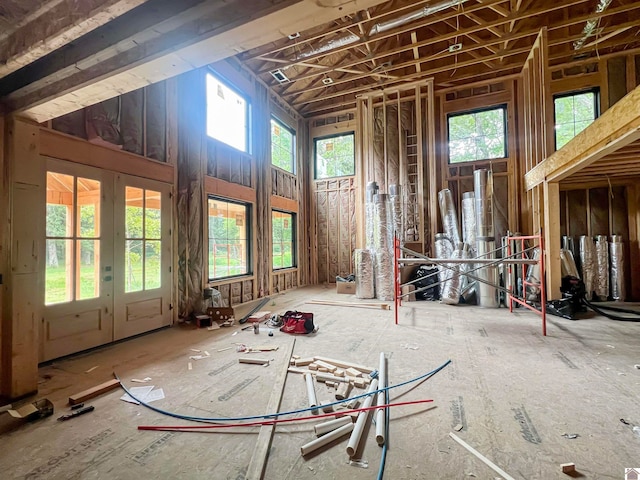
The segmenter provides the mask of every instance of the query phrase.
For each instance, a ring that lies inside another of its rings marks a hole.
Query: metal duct
[[[598,4],[595,10],[596,17],[588,20],[586,23],[582,33],[584,35],[579,39],[573,42],[574,50],[578,50],[582,48],[588,38],[596,34],[598,29],[597,28],[600,18],[598,14],[603,12],[610,4],[612,0],[599,0]]]
[[[375,264],[375,286],[376,298],[387,301],[394,299],[394,292],[393,246],[391,205],[388,194],[378,194],[374,196],[375,213],[374,222],[374,237],[376,261]]]
[[[564,248],[560,250],[561,269],[561,273],[562,277],[571,276],[578,278],[580,278],[580,276],[571,250],[565,249]]]
[[[393,19],[375,24],[369,31],[369,36],[375,35],[426,17],[451,7],[464,4],[467,0],[445,0],[402,15]]]
[[[461,276],[460,274],[461,264],[447,264],[453,270],[448,270],[450,274],[448,280],[442,285],[441,292],[441,301],[446,304],[453,305],[457,305],[459,301],[461,289]],[[450,258],[455,259],[459,259],[463,258],[463,244],[459,242]]]
[[[580,255],[582,270],[582,279],[585,286],[586,296],[587,300],[591,300],[593,292],[595,289],[597,269],[596,266],[596,259],[595,246],[591,237],[585,236],[580,236]]]
[[[625,286],[624,255],[624,244],[622,241],[622,237],[618,235],[611,235],[611,243],[609,244],[611,265],[611,296],[614,301],[624,301],[626,297]]]
[[[465,243],[469,245],[471,258],[475,257],[476,233],[477,229],[476,224],[475,197],[474,192],[464,192],[462,198],[462,203],[461,207],[462,211],[462,238]]]
[[[497,289],[494,285],[498,285],[498,271],[496,266],[488,266],[477,270],[476,276],[480,279],[493,285],[481,282],[477,282],[477,289],[476,287],[478,306],[485,308],[499,308]],[[495,259],[495,241],[489,240],[478,239],[476,243],[477,251],[477,258]]]
[[[527,285],[526,290],[526,300],[530,302],[540,301],[540,287],[542,279],[541,274],[540,264],[536,262],[536,264],[528,266],[526,281],[531,285]],[[541,249],[538,247],[533,249],[532,259],[538,261],[540,260],[541,254]]]
[[[474,189],[476,220],[476,258],[482,258],[495,259],[495,238],[493,222],[493,183],[491,171],[484,169],[474,171]],[[498,285],[498,271],[496,266],[489,266],[478,270],[477,275],[480,279],[493,285],[478,281],[477,294],[479,306],[486,308],[495,308],[499,307],[496,285]]]
[[[438,192],[438,197],[443,227],[444,232],[455,245],[461,242],[461,240],[458,225],[458,221],[455,204],[452,197],[451,191],[449,189],[445,189]]]
[[[345,46],[352,44],[360,40],[360,37],[351,33],[349,33],[328,41],[308,51],[299,53],[295,58],[295,60],[301,60],[317,54],[323,53]]]
[[[356,282],[356,298],[363,299],[371,299],[375,298],[375,290],[374,281],[375,277],[374,270],[374,254],[371,250],[363,249],[356,249],[354,252],[354,258]]]
[[[372,250],[374,249],[374,220],[375,214],[374,197],[378,192],[378,186],[376,182],[372,181],[367,184],[366,189],[365,218],[365,245],[367,249]]]
[[[451,258],[454,250],[453,244],[446,234],[442,233],[437,233],[435,236],[435,250],[436,258],[443,259]],[[452,276],[453,272],[443,266],[439,265],[438,268],[438,277],[440,284],[440,292],[442,292],[446,283]]]
[[[404,246],[404,229],[403,220],[402,203],[401,186],[393,184],[389,186],[389,196],[391,204],[391,210],[393,223],[394,235],[400,239],[401,246]]]
[[[562,236],[562,248],[571,252],[576,266],[579,273],[581,271],[580,264],[580,258],[579,249],[576,244],[572,236]]]
[[[600,300],[605,301],[609,295],[609,265],[608,246],[607,235],[598,235],[596,238],[596,254],[597,278],[595,291]]]

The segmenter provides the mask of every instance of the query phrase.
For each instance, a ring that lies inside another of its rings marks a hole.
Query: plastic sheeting
[[[469,245],[470,256],[475,258],[476,244],[476,237],[477,227],[476,222],[475,199],[474,192],[464,192],[462,199],[462,230],[463,242]]]
[[[595,288],[597,272],[595,246],[591,237],[585,236],[580,236],[580,255],[582,271],[582,278],[585,288],[586,296],[587,300],[591,300]]]
[[[625,284],[624,257],[624,243],[619,235],[612,235],[610,244],[609,245],[611,265],[611,282],[610,287],[612,299],[616,301],[624,301],[626,297]]]
[[[598,235],[596,238],[596,256],[597,276],[595,292],[598,297],[603,301],[607,299],[609,295],[609,257],[607,236],[603,235]]]
[[[375,213],[374,222],[374,237],[376,261],[375,264],[375,286],[376,298],[387,301],[394,299],[394,271],[393,264],[394,258],[393,253],[391,205],[387,194],[378,194],[374,196]]]
[[[578,278],[580,277],[574,258],[572,251],[567,249],[562,248],[560,252],[561,267],[562,277],[571,276]]]
[[[438,197],[443,228],[444,232],[451,241],[456,245],[461,242],[460,232],[458,226],[458,219],[455,204],[452,197],[451,191],[449,189],[445,189],[438,192]]]
[[[398,237],[402,247],[404,244],[404,234],[403,219],[402,204],[401,185],[389,185],[389,198],[391,205],[391,209],[393,229],[393,234]]]
[[[374,281],[375,277],[374,270],[374,255],[373,251],[366,249],[356,249],[354,252],[354,258],[356,281],[356,298],[363,299],[371,299],[375,298],[375,290]]]

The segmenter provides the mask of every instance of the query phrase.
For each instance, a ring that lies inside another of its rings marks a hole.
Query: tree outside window
[[[315,139],[315,165],[316,179],[321,179],[342,176],[355,175],[355,162],[354,133],[349,133],[328,137]]]
[[[555,138],[556,150],[560,149],[574,137],[583,130],[597,118],[598,110],[597,106],[598,100],[597,90],[590,91],[565,94],[554,97],[555,133]]]
[[[208,255],[209,279],[214,280],[241,275],[250,274],[249,234],[250,230],[250,207],[246,204],[224,200],[217,197],[209,197],[208,202]]]
[[[271,160],[273,165],[286,171],[291,173],[295,173],[295,135],[293,131],[277,120],[273,118],[271,120]]]
[[[506,134],[506,106],[457,114],[449,115],[448,120],[449,152],[449,163],[455,163],[502,158],[507,157]]]
[[[272,264],[274,269],[290,268],[296,266],[295,243],[295,214],[273,210],[272,213]]]

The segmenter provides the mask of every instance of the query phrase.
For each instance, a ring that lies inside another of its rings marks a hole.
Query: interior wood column
[[[2,235],[2,270],[3,278],[1,340],[0,395],[12,399],[23,397],[37,392],[39,346],[39,334],[44,298],[44,267],[45,245],[44,237],[46,190],[44,166],[39,153],[39,126],[13,118],[6,120],[2,180],[2,211],[0,215],[3,226]]]
[[[545,262],[547,293],[547,300],[561,299],[560,289],[562,273],[561,272],[560,249],[561,230],[560,225],[560,206],[559,183],[555,182],[544,182],[543,186],[544,194],[544,240],[546,253]]]

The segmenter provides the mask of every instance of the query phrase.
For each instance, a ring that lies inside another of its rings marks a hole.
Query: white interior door
[[[171,292],[172,284],[171,261],[171,186],[160,182],[124,175],[117,175],[115,183],[115,244],[114,309],[114,340],[125,338],[165,326],[171,324]]]
[[[41,337],[41,362],[111,342],[113,337],[113,241],[113,174],[98,169],[48,158],[46,162],[47,176],[46,199],[46,241],[44,309]]]

